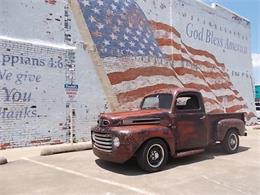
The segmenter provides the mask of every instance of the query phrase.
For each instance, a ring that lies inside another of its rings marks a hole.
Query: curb
[[[51,146],[47,148],[42,149],[40,155],[43,156],[51,155],[60,153],[73,152],[79,151],[92,149],[92,145],[90,141],[89,142],[79,143],[68,144],[59,146]]]
[[[6,164],[8,162],[6,158],[1,156],[0,157],[0,165]]]
[[[257,130],[259,130],[260,128],[260,123],[258,123],[258,124],[253,126],[252,129]]]

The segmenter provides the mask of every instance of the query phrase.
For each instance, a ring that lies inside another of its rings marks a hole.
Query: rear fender
[[[245,134],[246,128],[245,130],[245,125],[243,121],[239,119],[223,119],[219,121],[217,125],[216,138],[217,141],[223,141],[225,136],[228,131],[228,130],[232,129],[236,129],[237,130],[239,135],[242,136],[246,135]]]

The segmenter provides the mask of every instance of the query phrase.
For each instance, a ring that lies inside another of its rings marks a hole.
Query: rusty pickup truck
[[[239,136],[247,136],[245,126],[244,113],[234,113],[206,114],[203,101],[202,94],[196,90],[184,88],[168,88],[156,91],[144,97],[140,106],[140,110],[134,111],[110,113],[102,113],[100,114],[97,126],[92,128],[91,133],[94,154],[103,160],[120,163],[124,163],[132,157],[135,157],[140,167],[146,171],[151,172],[162,170],[166,164],[169,156],[178,157],[202,152],[208,146],[218,143],[222,144],[224,151],[229,154],[236,153],[239,147]]]

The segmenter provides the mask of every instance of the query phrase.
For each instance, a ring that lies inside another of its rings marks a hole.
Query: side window
[[[195,110],[200,109],[199,101],[198,100],[197,96],[193,95],[182,95],[178,97],[176,102],[176,106],[177,110]]]

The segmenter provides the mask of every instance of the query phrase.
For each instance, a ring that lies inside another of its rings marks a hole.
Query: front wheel
[[[150,172],[154,172],[162,170],[165,165],[166,165],[168,158],[168,152],[166,144],[161,140],[159,139],[152,139],[143,145],[140,149],[137,155],[137,161],[140,167],[144,170]]]
[[[234,130],[230,130],[230,132],[229,130],[225,136],[224,140],[222,144],[224,151],[229,154],[232,154],[237,152],[239,147],[239,137],[237,131]]]

